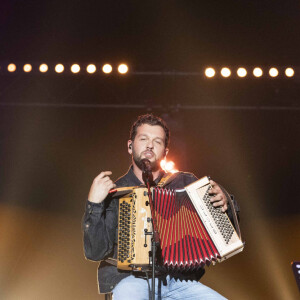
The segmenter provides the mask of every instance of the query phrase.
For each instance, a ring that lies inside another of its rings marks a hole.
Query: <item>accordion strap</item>
[[[169,182],[173,180],[179,173],[179,172],[177,173],[165,173],[163,177],[161,179],[157,185],[157,187],[161,187],[160,188],[164,186]]]
[[[229,193],[220,185],[219,185],[226,196],[231,209],[234,223],[234,226],[238,235],[240,239],[241,240],[242,240],[241,233],[237,216],[234,205],[233,201]]]
[[[117,266],[117,259],[112,258],[108,258],[104,260],[106,262],[112,265]]]

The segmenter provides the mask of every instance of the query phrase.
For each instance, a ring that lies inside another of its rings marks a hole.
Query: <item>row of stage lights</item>
[[[217,71],[213,67],[209,67],[205,69],[204,73],[207,78],[212,78],[217,75]],[[232,77],[232,71],[229,67],[225,67],[220,70],[220,75],[225,78]],[[122,63],[117,66],[117,70],[119,74],[124,74],[128,73],[129,69],[128,65]],[[252,71],[253,76],[258,78],[264,75],[263,69],[259,67],[255,67]],[[237,77],[243,78],[247,76],[248,72],[245,68],[241,67],[236,70]],[[267,70],[269,76],[274,78],[279,76],[279,71],[277,68],[273,67]],[[103,73],[108,74],[112,73],[113,69],[112,65],[108,64],[104,64],[101,69]],[[85,67],[85,72],[92,74],[96,72],[97,68],[95,64],[90,64]],[[75,74],[76,74],[82,71],[82,69],[79,64],[72,64],[70,67],[70,71]],[[284,69],[284,73],[286,77],[293,77],[295,74],[294,68],[289,67]],[[63,73],[65,70],[65,66],[62,64],[56,64],[54,67],[54,71],[57,73]],[[45,73],[49,71],[49,66],[46,63],[40,64],[38,68],[41,73]],[[23,71],[27,73],[32,72],[33,68],[31,64],[26,64],[22,66]],[[7,66],[7,71],[11,73],[15,72],[17,70],[17,66],[13,63],[12,63]]]
[[[205,69],[205,76],[209,78],[212,78],[216,76],[216,70],[210,67]],[[232,72],[229,68],[225,67],[220,70],[221,77],[227,78],[231,76]],[[263,69],[259,67],[255,67],[252,71],[253,76],[258,77],[262,77],[264,73]],[[247,76],[248,72],[245,68],[241,67],[239,68],[238,68],[236,72],[237,76],[242,78]],[[277,68],[273,67],[268,70],[269,77],[276,77],[279,75],[279,71]],[[286,77],[293,77],[295,73],[294,69],[290,67],[289,67],[284,70],[284,72]]]
[[[126,74],[129,70],[128,65],[124,64],[119,64],[117,67],[118,73],[122,74]],[[90,74],[96,73],[97,69],[97,68],[95,64],[90,64],[86,66],[85,71]],[[113,69],[112,65],[110,64],[104,64],[102,67],[102,72],[106,74],[108,74],[112,73]],[[82,71],[82,69],[79,64],[72,64],[70,67],[70,71],[75,74],[76,74]],[[56,64],[54,67],[54,71],[57,73],[63,73],[65,70],[65,66],[62,64]],[[43,63],[38,66],[38,70],[42,73],[46,73],[49,71],[49,67],[47,64]],[[33,66],[30,64],[24,64],[22,67],[23,71],[26,73],[33,71]],[[17,67],[16,64],[12,63],[7,66],[7,71],[11,73],[17,71]]]

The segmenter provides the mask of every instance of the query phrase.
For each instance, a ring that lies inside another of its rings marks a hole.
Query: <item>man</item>
[[[142,171],[142,159],[149,159],[152,168],[153,180],[157,184],[165,174],[160,167],[160,161],[167,156],[170,133],[168,128],[162,119],[149,114],[140,116],[131,128],[130,137],[127,144],[128,152],[132,157],[132,165],[127,173],[114,183],[110,178],[112,171],[102,171],[94,180],[89,193],[83,222],[84,234],[84,247],[86,259],[97,261],[102,260],[98,270],[99,291],[103,293],[112,292],[115,300],[124,299],[149,299],[148,292],[148,283],[144,274],[118,270],[116,266],[110,262],[108,258],[117,258],[118,218],[118,198],[111,196],[109,191],[117,187],[138,186],[143,184]],[[156,279],[156,287],[155,291],[158,298],[173,299],[225,299],[220,295],[198,281],[204,273],[204,268],[196,272],[187,272],[183,274],[174,276],[163,274]],[[212,195],[211,200],[215,207],[221,206],[223,211],[230,215],[227,205],[228,200],[221,187],[213,181],[209,181],[213,188],[209,191]],[[180,189],[197,180],[193,174],[180,172],[165,188]]]

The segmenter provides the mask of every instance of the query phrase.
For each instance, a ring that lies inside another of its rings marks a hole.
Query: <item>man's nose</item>
[[[152,149],[153,149],[153,141],[152,140],[148,140],[147,147],[147,148]]]

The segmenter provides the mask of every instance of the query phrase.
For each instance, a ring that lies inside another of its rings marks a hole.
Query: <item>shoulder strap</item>
[[[163,177],[161,179],[157,185],[159,187],[164,187],[166,184],[170,182],[177,177],[180,173],[181,172],[178,172],[174,173],[165,173]]]

